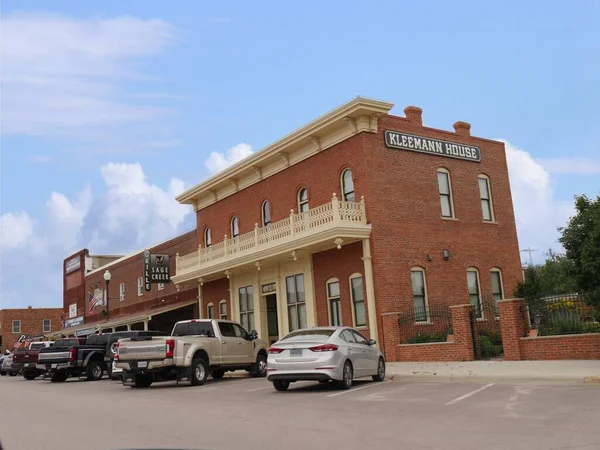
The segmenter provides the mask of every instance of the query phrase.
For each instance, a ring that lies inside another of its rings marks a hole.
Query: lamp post
[[[107,270],[106,270],[103,276],[106,284],[106,299],[105,297],[106,305],[106,319],[108,322],[109,318],[109,303],[108,305],[109,297],[109,285],[111,278],[111,273]]]

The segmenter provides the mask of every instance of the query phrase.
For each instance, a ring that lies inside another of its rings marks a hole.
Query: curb
[[[517,376],[499,376],[459,375],[444,375],[422,374],[407,375],[403,374],[388,374],[388,379],[392,381],[433,382],[493,382],[499,384],[508,384],[517,382],[522,383],[549,384],[569,384],[573,385],[594,384],[600,384],[600,376],[588,377],[539,377]]]
[[[600,384],[600,376],[591,376],[593,377],[588,377],[584,378],[584,384]]]

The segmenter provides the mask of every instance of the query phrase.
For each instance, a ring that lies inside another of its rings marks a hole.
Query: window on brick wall
[[[490,181],[488,177],[484,175],[480,175],[478,178],[478,182],[480,197],[482,212],[483,220],[487,222],[494,222],[494,215],[491,192]]]
[[[212,240],[211,229],[208,227],[206,227],[204,231],[204,241],[205,247],[210,247],[212,244]]]
[[[496,303],[504,298],[503,284],[502,277],[502,271],[498,268],[492,268],[490,272],[491,277],[492,293],[493,298]]]
[[[219,318],[222,320],[227,320],[227,304],[226,300],[221,300],[219,303]]]
[[[326,284],[327,294],[327,300],[329,311],[329,324],[332,326],[341,326],[342,324],[341,302],[340,299],[340,284],[338,278],[334,278],[327,280]]]
[[[214,307],[213,303],[209,303],[207,306],[207,318],[209,319],[213,319],[214,317]]]
[[[238,293],[240,323],[246,330],[251,331],[254,329],[254,309],[253,290],[253,286],[252,285],[239,288]]]
[[[467,268],[467,282],[469,297],[470,304],[474,306],[476,310],[476,318],[482,318],[481,298],[479,276],[479,271],[475,268]]]
[[[270,203],[267,199],[262,203],[261,208],[261,213],[263,226],[268,228],[270,226],[271,222],[271,210]]]
[[[306,188],[302,187],[298,192],[298,209],[299,213],[307,212],[309,209],[308,192]]]
[[[342,191],[342,196],[344,201],[353,202],[355,201],[355,190],[354,186],[353,175],[350,169],[347,169],[343,171],[341,179]]]
[[[237,216],[233,216],[231,220],[231,237],[234,238],[238,237],[239,233],[239,220]]]
[[[425,271],[420,267],[413,267],[411,270],[411,280],[413,300],[415,319],[416,322],[428,322],[428,303],[426,286]]]
[[[164,283],[157,283],[157,290],[160,291],[164,290]]]
[[[49,319],[44,319],[43,322],[42,332],[46,333],[51,332],[51,320]]]
[[[143,294],[143,290],[144,286],[143,277],[138,277],[137,282],[137,294],[138,296],[142,296]]]
[[[452,194],[451,185],[450,174],[448,170],[442,168],[437,170],[437,174],[439,193],[440,198],[441,212],[442,217],[447,218],[454,218],[454,211]]]
[[[350,287],[351,301],[353,312],[353,318],[354,326],[358,327],[362,326],[366,326],[366,318],[363,283],[363,279],[361,274],[354,274],[349,277]]]
[[[297,275],[286,277],[286,292],[288,315],[289,330],[292,331],[299,329],[306,328],[307,324],[305,299],[304,276],[303,274],[297,274]]]
[[[21,321],[19,320],[13,320],[12,323],[12,333],[18,334],[16,333],[21,333]]]
[[[124,301],[125,299],[125,284],[123,281],[119,286],[119,297],[120,301]]]

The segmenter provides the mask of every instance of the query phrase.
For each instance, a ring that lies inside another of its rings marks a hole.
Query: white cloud
[[[17,248],[26,243],[33,233],[34,223],[33,221],[25,211],[18,213],[5,213],[0,216],[0,248],[6,249]]]
[[[564,226],[574,210],[572,202],[559,201],[556,197],[553,182],[550,173],[527,152],[514,146],[505,140],[506,154],[516,221],[521,249],[530,247],[540,251],[533,255],[536,261],[543,260],[543,255],[549,248],[558,249],[560,245],[557,240],[560,235],[556,227]],[[529,256],[525,255],[521,258],[525,261]]]
[[[3,134],[62,135],[72,133],[84,134],[80,127],[99,126],[152,119],[168,112],[164,109],[127,96],[127,83],[135,80],[138,90],[142,81],[146,81],[139,66],[139,61],[161,54],[174,39],[174,28],[168,23],[159,19],[145,20],[133,17],[79,19],[53,14],[18,13],[2,16],[1,44],[3,80]]]
[[[53,158],[51,157],[52,156],[39,154],[39,155],[33,154],[35,155],[28,155],[27,160],[31,162],[43,164],[53,162]]]
[[[591,175],[600,174],[600,159],[584,158],[553,158],[549,159],[541,159],[537,161],[547,170],[552,173],[559,174],[568,174]]]
[[[208,156],[204,162],[205,167],[207,167],[211,173],[215,174],[251,155],[253,151],[250,145],[244,143],[240,143],[229,149],[225,152],[213,152]]]

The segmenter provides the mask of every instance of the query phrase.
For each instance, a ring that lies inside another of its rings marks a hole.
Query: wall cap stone
[[[566,338],[589,337],[597,336],[600,340],[600,333],[582,333],[578,334],[573,334],[553,335],[549,336],[523,337],[520,338],[521,341],[533,341],[543,339]]]

